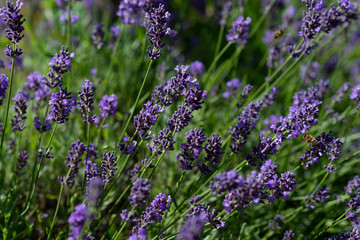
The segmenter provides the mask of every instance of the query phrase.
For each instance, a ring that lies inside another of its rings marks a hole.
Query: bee
[[[273,37],[274,39],[278,39],[279,38],[283,35],[284,31],[280,29],[278,29],[274,31]]]
[[[320,146],[320,142],[315,139],[312,135],[308,134],[305,133],[303,136],[303,140],[307,142],[308,144],[309,142],[309,149],[312,145],[314,147],[318,147]]]

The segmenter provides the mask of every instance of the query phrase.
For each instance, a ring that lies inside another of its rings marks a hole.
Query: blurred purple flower
[[[190,75],[192,75],[194,77],[199,77],[203,75],[204,73],[204,66],[202,62],[198,61],[193,61],[195,62],[191,63],[190,68]]]
[[[111,96],[105,95],[103,96],[99,103],[100,111],[100,117],[103,118],[107,118],[111,115],[115,116],[118,108],[117,98],[115,94],[109,95]]]
[[[63,24],[67,24],[67,23],[69,19],[69,12],[70,11],[66,10],[64,11],[63,11],[61,16],[60,17],[60,21],[63,22],[65,23]],[[80,15],[73,15],[73,11],[71,9],[70,12],[70,20],[71,24],[74,24],[80,20]]]
[[[27,151],[23,151],[19,152],[17,160],[16,169],[16,174],[20,176],[20,171],[25,167],[28,162],[27,159],[28,161]]]
[[[71,214],[68,220],[69,223],[71,227],[71,232],[69,238],[71,237],[74,239],[80,238],[82,230],[86,222],[90,220],[91,216],[91,214],[89,210],[86,205],[86,204],[83,203],[76,206],[74,208],[75,211]]]
[[[240,16],[232,23],[232,28],[231,28],[226,36],[227,41],[230,43],[236,43],[237,45],[241,45],[245,44],[248,38],[249,30],[249,26],[251,22],[251,20],[248,16],[245,20],[244,17]]]
[[[105,33],[103,29],[104,27],[105,26],[101,23],[96,23],[95,25],[94,23],[92,35],[93,46],[98,50],[102,49],[104,44],[104,37]]]
[[[238,94],[237,93],[241,88],[241,83],[239,79],[236,78],[231,80],[227,82],[226,83],[226,90],[222,95],[223,98],[227,98],[234,97]]]
[[[232,9],[233,5],[232,1],[228,1],[223,5],[222,10],[220,16],[221,14],[221,17],[219,21],[219,24],[222,26],[226,26],[227,22],[227,20],[229,17],[229,15]]]
[[[5,74],[2,74],[1,72],[0,77],[0,105],[2,105],[4,99],[7,98],[6,95],[6,91],[8,87],[8,79]]]
[[[308,208],[314,209],[317,208],[313,204],[318,203],[322,203],[326,202],[328,194],[329,194],[329,188],[325,187],[320,187],[316,192],[311,198],[311,200],[305,206]],[[305,199],[304,200],[305,204],[309,199],[309,198]],[[311,193],[311,191],[309,194],[310,197]],[[310,204],[311,202],[312,204]]]
[[[93,207],[96,207],[99,199],[104,189],[104,185],[105,185],[101,177],[92,177],[86,184],[86,190],[85,197],[88,204]]]
[[[349,98],[353,100],[354,100],[357,105],[357,109],[360,110],[360,82],[358,83],[352,88]]]
[[[278,214],[278,215],[275,216],[272,220],[272,221],[268,223],[268,227],[269,226],[271,231],[276,231],[284,225],[284,220],[283,216]]]
[[[137,178],[133,185],[131,189],[131,193],[129,197],[130,204],[135,207],[140,207],[146,203],[148,196],[149,198],[150,193],[149,193],[151,186],[148,179],[138,178]]]

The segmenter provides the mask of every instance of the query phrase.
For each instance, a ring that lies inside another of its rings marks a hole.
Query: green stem
[[[112,73],[112,70],[114,62],[115,56],[117,52],[120,42],[120,37],[121,37],[124,26],[125,25],[121,25],[120,28],[120,32],[118,37],[115,43],[110,60],[110,62],[109,66],[108,71],[105,77],[105,80],[108,80],[110,77]]]
[[[87,125],[87,146],[86,157],[86,161],[85,166],[87,166],[88,162],[89,151],[90,139],[90,123],[88,120]],[[84,173],[83,182],[83,190],[85,189],[86,183],[86,173]],[[87,113],[90,114],[90,112]]]
[[[24,210],[21,214],[22,217],[28,210],[30,206],[30,201],[32,192],[32,188],[34,183],[35,175],[36,168],[38,160],[38,151],[40,148],[43,134],[44,133],[40,131],[39,133],[38,142],[34,159],[34,165],[32,171],[32,176],[28,194],[25,202],[25,206],[26,206]],[[49,107],[48,103],[47,106],[44,116],[41,129],[43,128],[46,121],[46,117],[48,113]]]
[[[132,105],[131,113],[121,134],[119,142],[123,137],[124,137],[125,133],[130,122],[132,118],[136,108],[141,95],[150,71],[151,66],[153,62],[153,60],[150,60],[148,68],[143,81],[138,94],[135,102],[133,106]]]
[[[61,184],[61,186],[58,198],[56,209],[54,215],[49,232],[47,238],[49,240],[51,236],[52,230],[55,224],[56,220],[56,219],[60,205],[63,192],[64,188],[64,186],[66,183],[69,176],[71,172],[71,170],[70,168],[66,176],[64,182],[65,180],[65,182]]]
[[[219,33],[217,42],[215,51],[214,58],[216,57],[220,49],[221,44],[224,30],[225,26],[223,24],[220,29],[220,32]]]
[[[9,88],[7,99],[7,104],[5,117],[4,126],[1,138],[0,153],[0,157],[2,156],[2,152],[4,140],[7,124],[9,112],[10,104],[12,89],[14,73],[15,62],[15,58],[12,59],[11,75],[10,79]],[[15,45],[14,43],[14,47],[15,49]]]

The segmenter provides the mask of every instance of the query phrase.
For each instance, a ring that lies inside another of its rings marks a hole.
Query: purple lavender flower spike
[[[283,238],[281,239],[284,240],[293,240],[295,239],[295,235],[292,230],[287,230],[284,234]]]
[[[253,86],[249,84],[247,84],[243,89],[241,95],[242,98],[245,99],[246,99],[249,94],[252,90],[253,88]]]
[[[62,85],[62,74],[67,73],[65,72],[71,71],[71,60],[74,58],[75,54],[69,52],[67,47],[63,46],[59,53],[55,53],[54,57],[52,58],[51,59],[48,65],[51,66],[50,70],[47,74],[50,80],[49,80],[45,77],[43,77],[42,82],[46,84],[49,88],[54,88],[58,86]]]
[[[213,166],[217,166],[218,164],[221,160],[222,156],[224,153],[221,149],[222,147],[221,136],[214,134],[213,133],[212,138],[207,138],[207,143],[204,147],[205,151],[207,155],[205,159],[205,162]]]
[[[104,44],[104,37],[105,33],[103,29],[104,27],[104,25],[100,23],[96,23],[93,27],[92,39],[93,41],[93,46],[98,50],[102,49]]]
[[[6,91],[8,87],[8,79],[5,74],[0,74],[0,105],[4,104],[3,103],[3,101],[6,97],[7,99],[6,95]]]
[[[161,55],[161,50],[165,45],[162,41],[162,40],[167,34],[171,32],[171,30],[166,28],[166,24],[167,22],[170,18],[170,13],[166,11],[164,5],[162,4],[158,4],[160,5],[156,8],[151,8],[149,12],[148,11],[145,15],[148,20],[147,29],[148,40],[153,47],[152,49],[149,45],[149,47],[147,51],[148,55],[151,60],[155,60],[159,58]]]
[[[80,238],[82,230],[85,224],[85,223],[89,221],[91,217],[91,213],[87,207],[86,204],[83,203],[76,206],[74,208],[75,211],[71,214],[68,220],[69,223],[71,227],[71,232],[69,238],[71,237],[74,239]]]
[[[329,194],[329,188],[325,187],[320,187],[316,192],[311,198],[310,202],[308,202],[313,204],[308,204],[304,205],[309,208],[314,209],[316,208],[314,204],[317,203],[326,202],[328,194]],[[303,200],[306,202],[310,199],[308,198]],[[309,194],[310,197],[311,193],[311,191]]]
[[[359,176],[356,175],[353,179],[349,181],[347,185],[344,189],[345,189],[346,194],[352,195],[357,193],[357,190],[360,186],[360,180]]]
[[[182,170],[190,170],[194,167],[193,162],[198,159],[203,149],[203,144],[206,140],[206,136],[202,133],[202,129],[191,129],[190,131],[186,133],[185,138],[187,139],[187,143],[185,144],[181,144],[180,150],[183,152],[178,154],[176,158],[180,161]]]
[[[178,132],[180,131],[187,126],[193,117],[191,114],[193,112],[184,105],[186,104],[183,104],[179,106],[177,111],[173,114],[171,118],[168,119],[168,126],[171,131],[175,131]]]
[[[201,103],[202,105],[205,101],[207,97],[207,95],[206,97],[207,91],[205,90],[200,90],[199,88],[195,87],[194,88],[190,88],[187,92],[184,88],[183,93],[184,97],[185,95],[184,105],[188,107],[191,111],[198,110],[202,108]]]
[[[234,209],[241,210],[252,202],[254,204],[259,203],[263,197],[264,193],[263,192],[264,186],[261,173],[258,174],[255,170],[245,179],[237,174],[236,170],[232,171],[221,174],[214,177],[214,183],[213,180],[210,184],[210,188],[214,195],[217,193],[221,195],[225,195],[225,198],[222,203],[224,207],[226,212],[230,212]]]
[[[202,215],[203,215],[204,219],[204,221],[210,223],[216,228],[220,227],[224,228],[226,223],[221,221],[221,217],[217,218],[218,214],[215,208],[211,210],[210,205],[208,204],[203,203],[199,202],[200,200],[200,196],[196,194],[189,202],[191,206],[187,207],[192,209],[190,209],[185,216],[187,220],[188,220],[197,216]]]
[[[165,150],[173,151],[174,149],[174,141],[172,138],[172,132],[169,128],[165,128],[167,129],[160,130],[158,134],[158,136],[153,136],[153,140],[154,144],[152,147],[148,144],[148,146],[151,152],[157,154],[155,155],[159,155]]]
[[[118,107],[117,98],[115,94],[109,95],[111,96],[105,95],[103,96],[99,103],[100,111],[100,117],[104,119],[104,118],[108,118],[111,115],[115,116]]]
[[[42,133],[48,131],[50,131],[52,128],[52,126],[49,120],[47,119],[46,118],[44,124],[40,119],[39,117],[34,117],[34,122],[33,120],[36,130]]]
[[[188,72],[189,66],[187,65],[183,65],[181,66],[176,66],[175,70],[177,71],[177,76],[172,78],[166,82],[159,86],[155,87],[155,90],[153,91],[151,101],[155,103],[161,102],[164,106],[170,106],[180,95],[188,85],[193,82],[193,79],[191,75],[190,76]]]
[[[51,105],[48,116],[47,117],[48,120],[52,120],[57,123],[60,124],[66,122],[72,109],[76,107],[76,99],[75,95],[72,95],[71,92],[67,92],[67,88],[64,89],[60,88],[60,91],[56,93],[53,93],[50,98],[49,105]]]
[[[30,74],[27,76],[28,82],[25,84],[24,91],[29,98],[30,99],[34,99],[34,97],[37,102],[44,100],[49,96],[51,92],[49,88],[46,85],[42,84],[41,85],[42,79],[41,73],[35,72],[31,74]]]
[[[222,10],[220,16],[221,14],[221,17],[219,21],[219,24],[222,26],[226,26],[226,22],[229,17],[230,12],[232,9],[233,5],[232,1],[227,1],[223,6]]]
[[[5,35],[14,45],[14,49],[12,46],[8,45],[6,46],[5,53],[8,57],[15,58],[19,56],[23,53],[22,49],[19,48],[17,43],[21,42],[19,41],[25,36],[21,33],[26,29],[22,26],[24,22],[23,16],[20,12],[20,11],[24,4],[19,0],[17,0],[15,6],[12,2],[8,1],[6,3],[6,7],[2,8],[0,8],[0,17],[1,15],[3,21],[7,24],[8,28],[6,29],[5,30]]]
[[[15,113],[14,115],[14,119],[11,120],[12,131],[21,131],[25,129],[25,125],[24,123],[26,119],[25,113],[26,115],[27,107],[26,103],[28,99],[28,97],[22,92],[20,92],[16,94],[12,100],[14,100],[14,106],[13,108]]]
[[[79,96],[79,100],[80,99],[78,103],[81,108],[81,112],[83,113],[84,122],[87,123],[94,123],[95,119],[95,115],[91,115],[91,113],[94,109],[94,92],[95,88],[92,82],[85,80],[85,81],[82,85],[81,91],[78,91]]]
[[[114,180],[111,179],[115,174],[116,169],[117,171],[116,164],[117,157],[114,156],[115,152],[113,151],[114,152],[110,152],[104,153],[103,160],[101,163],[102,171],[102,178],[105,183],[110,183]]]
[[[150,194],[149,192],[151,187],[151,186],[148,179],[138,178],[137,178],[133,185],[131,189],[131,194],[129,197],[130,204],[134,206],[135,207],[140,207],[145,204]]]
[[[139,136],[144,137],[151,127],[157,123],[159,114],[165,111],[165,109],[155,103],[153,106],[151,101],[149,101],[143,105],[145,106],[145,107],[141,109],[140,113],[135,116],[134,119],[134,124]]]
[[[16,174],[20,176],[20,172],[26,165],[28,161],[26,160],[28,160],[27,151],[20,151],[18,155],[16,169],[17,167],[16,172]]]
[[[228,34],[226,36],[227,41],[230,43],[235,43],[238,45],[244,45],[246,42],[248,37],[249,31],[249,26],[251,22],[251,20],[248,16],[245,20],[244,17],[240,16],[232,23],[232,29],[230,29]]]
[[[159,193],[155,198],[146,208],[146,209],[142,214],[140,218],[134,221],[138,223],[133,227],[132,231],[133,235],[130,237],[134,237],[131,239],[136,239],[140,238],[141,239],[146,238],[147,225],[148,226],[154,224],[155,221],[161,222],[163,216],[165,212],[170,210],[170,205],[172,201],[171,197],[169,195],[167,199],[166,200],[166,195],[162,193]]]
[[[300,161],[304,162],[305,166],[307,168],[311,167],[315,165],[319,162],[320,158],[325,156],[326,155],[331,163],[337,160],[338,159],[341,152],[342,143],[339,138],[336,138],[333,136],[331,131],[330,130],[328,134],[322,133],[321,134],[321,135],[316,138],[318,144],[314,145],[315,144],[311,144],[310,148],[306,150],[306,152],[300,157]]]
[[[75,184],[74,180],[73,180],[77,174],[79,169],[79,166],[78,166],[82,159],[81,158],[83,154],[84,154],[86,150],[86,146],[79,140],[77,140],[77,141],[71,144],[71,149],[68,153],[68,155],[65,162],[66,165],[69,169],[70,173],[69,173],[67,178],[65,177],[58,177],[58,181],[63,185],[65,184],[71,187]]]

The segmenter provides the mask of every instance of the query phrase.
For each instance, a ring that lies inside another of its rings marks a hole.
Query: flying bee
[[[284,31],[280,29],[278,29],[274,31],[273,37],[274,39],[278,39],[279,38],[283,35]]]
[[[320,142],[315,139],[312,135],[308,134],[305,133],[303,136],[303,140],[307,142],[308,144],[309,142],[309,149],[311,146],[318,147],[320,146]]]

